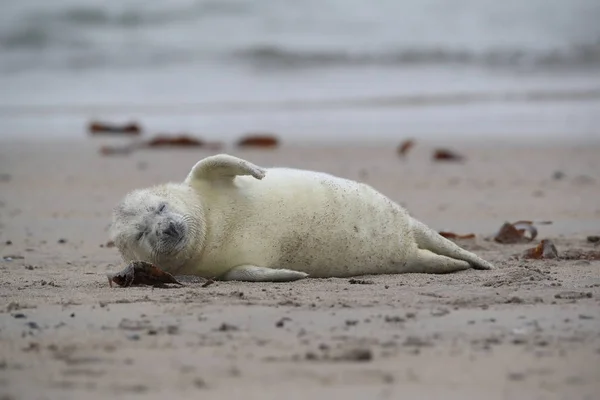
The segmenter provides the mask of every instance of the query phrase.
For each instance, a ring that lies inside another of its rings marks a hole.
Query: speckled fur
[[[284,168],[263,169],[244,160],[225,155],[219,155],[204,159],[197,164],[183,183],[145,189],[145,198],[154,195],[165,198],[178,198],[179,211],[191,215],[197,237],[187,240],[185,260],[176,257],[172,263],[164,261],[161,266],[179,274],[192,274],[208,277],[220,276],[240,264],[276,269],[282,268],[306,273],[313,277],[348,277],[357,275],[414,272],[448,272],[473,267],[485,269],[492,267],[474,254],[460,248],[412,218],[404,209],[368,185],[317,172]],[[136,201],[142,201],[140,195],[144,191],[136,191]],[[133,207],[135,202],[127,199],[123,202]],[[437,256],[432,253],[443,254],[454,258]],[[138,251],[137,258],[145,258]],[[235,176],[242,172],[247,176]]]

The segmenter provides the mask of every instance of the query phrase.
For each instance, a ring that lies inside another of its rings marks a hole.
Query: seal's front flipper
[[[226,154],[220,154],[205,158],[196,163],[185,180],[186,184],[195,179],[213,180],[216,179],[226,179],[231,180],[238,175],[250,175],[259,180],[265,177],[265,170],[245,160]]]
[[[250,265],[242,265],[233,268],[226,273],[219,277],[220,280],[231,281],[267,282],[285,282],[294,281],[305,278],[309,275],[303,272],[302,272],[285,269],[274,269],[261,267]]]
[[[428,250],[422,249],[417,249],[412,259],[408,263],[405,272],[424,273],[431,273],[438,274],[449,273],[467,269],[468,269],[472,266],[467,261],[455,259],[448,257],[436,254]]]

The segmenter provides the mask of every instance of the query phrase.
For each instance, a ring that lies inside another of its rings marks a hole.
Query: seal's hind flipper
[[[416,243],[419,248],[428,250],[433,253],[451,258],[457,260],[462,260],[468,262],[474,269],[494,269],[493,265],[470,252],[461,248],[453,242],[443,237],[421,222],[414,219],[411,221]]]
[[[218,278],[221,280],[230,281],[268,282],[285,282],[294,281],[308,277],[307,273],[285,269],[274,269],[261,267],[250,265],[242,265],[233,268]]]

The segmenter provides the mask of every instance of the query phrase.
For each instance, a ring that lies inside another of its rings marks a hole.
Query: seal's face
[[[126,260],[138,260],[151,262],[167,269],[174,269],[180,266],[187,258],[187,251],[193,238],[197,223],[192,216],[186,210],[186,205],[180,201],[172,190],[142,189],[128,194],[125,198],[114,210],[111,230],[113,239]]]

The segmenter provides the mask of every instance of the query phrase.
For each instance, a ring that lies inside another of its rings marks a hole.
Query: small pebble
[[[553,179],[558,180],[563,179],[565,177],[565,173],[561,171],[555,171],[553,174]]]
[[[175,325],[171,325],[167,326],[167,334],[172,335],[178,334],[179,332],[179,327]]]
[[[201,378],[196,378],[194,381],[194,385],[196,388],[203,389],[208,387],[207,383]]]
[[[341,358],[344,360],[353,361],[369,361],[373,359],[373,355],[371,350],[366,348],[356,348],[358,349],[353,349],[343,354]]]
[[[220,331],[236,331],[239,329],[234,325],[229,324],[225,323],[222,323],[220,327],[217,329]]]
[[[595,236],[589,236],[587,237],[587,241],[591,243],[596,243],[600,242],[600,236],[593,235]]]
[[[30,321],[25,324],[31,329],[38,329],[38,330],[40,329],[38,324],[36,322]]]
[[[510,380],[517,381],[521,381],[525,379],[525,375],[522,373],[509,373],[508,375],[508,379]]]

